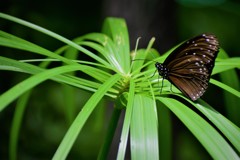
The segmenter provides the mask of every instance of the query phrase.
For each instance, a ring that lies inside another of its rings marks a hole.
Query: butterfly
[[[219,51],[219,43],[215,35],[211,34],[202,34],[191,39],[185,42],[175,49],[170,54],[163,63],[156,62],[155,64],[156,70],[163,79],[167,79],[169,81],[176,87],[185,95],[194,101],[201,97],[207,89],[211,74],[214,66],[215,60]]]

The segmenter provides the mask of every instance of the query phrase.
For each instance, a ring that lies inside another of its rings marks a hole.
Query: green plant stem
[[[118,122],[120,115],[122,110],[118,109],[114,107],[113,113],[111,118],[109,126],[107,132],[105,139],[98,156],[98,160],[103,160],[107,159],[107,156],[113,139],[114,135]]]

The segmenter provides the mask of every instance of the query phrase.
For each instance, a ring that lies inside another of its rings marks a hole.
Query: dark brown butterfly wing
[[[215,61],[219,50],[219,46],[218,41],[214,35],[210,34],[203,34],[194,38],[193,38],[186,42],[182,44],[169,55],[163,64],[168,70],[168,75],[167,79],[178,88],[187,96],[193,100],[197,100],[206,91]]]

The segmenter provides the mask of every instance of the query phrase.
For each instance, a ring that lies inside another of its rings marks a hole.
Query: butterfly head
[[[159,75],[163,77],[163,79],[168,79],[168,75],[169,71],[167,67],[163,64],[158,62],[157,63],[156,61],[155,66],[158,71]]]

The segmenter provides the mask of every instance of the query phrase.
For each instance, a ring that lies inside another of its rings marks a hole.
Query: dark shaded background
[[[227,52],[231,56],[240,56],[239,34],[240,22],[240,4],[238,0],[201,0],[198,1],[190,0],[104,0],[72,1],[68,0],[56,1],[58,0],[44,0],[40,1],[24,0],[1,0],[0,11],[20,18],[31,22],[46,28],[70,39],[92,32],[100,32],[102,23],[105,17],[112,16],[125,18],[129,29],[130,40],[132,49],[135,47],[136,39],[142,36],[139,46],[145,48],[152,37],[157,37],[154,46],[161,54],[182,41],[188,38],[195,36],[204,32],[210,32],[216,34],[219,39],[221,45]],[[68,126],[64,118],[60,99],[64,99],[59,92],[59,85],[51,82],[46,82],[36,88],[24,118],[19,143],[19,159],[50,159],[53,155]],[[106,129],[106,125],[97,125],[95,116],[100,113],[96,112],[89,121],[81,134],[79,139],[70,154],[68,159],[94,159],[102,142],[100,137],[104,135]],[[174,116],[174,139],[174,157],[178,159],[209,159],[209,156],[199,143]],[[0,19],[0,29],[19,36],[51,50],[55,50],[63,44],[40,33],[12,23],[4,20]],[[14,105],[6,109],[0,113],[0,159],[8,159],[8,149],[9,133],[14,109]],[[0,71],[0,89],[1,93],[12,86],[24,77],[23,75],[10,73]],[[225,111],[221,99],[221,91],[218,100],[211,97],[216,97],[216,93],[208,92],[204,97],[208,102],[214,106],[219,106],[218,111],[225,115]],[[33,55],[22,52],[1,47],[0,51],[2,55],[22,59]],[[83,91],[76,91],[81,98],[81,103],[84,104],[84,98],[86,101],[89,94]],[[114,148],[111,154],[114,158]],[[81,109],[76,108],[76,113]]]

